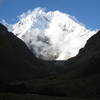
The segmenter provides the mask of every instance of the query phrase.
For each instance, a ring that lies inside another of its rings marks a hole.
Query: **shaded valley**
[[[0,24],[0,100],[44,100],[94,100],[99,100],[100,98],[100,47],[100,31],[99,31],[93,36],[88,40],[84,48],[80,49],[79,54],[76,56],[67,60],[61,61],[46,61],[36,58],[32,52],[31,54],[31,52],[23,41],[16,37],[13,33],[9,32],[8,31],[6,27],[4,25]]]

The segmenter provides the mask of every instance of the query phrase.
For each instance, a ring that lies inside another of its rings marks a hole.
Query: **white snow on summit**
[[[84,46],[89,38],[97,32],[93,31],[92,31],[88,29],[83,25],[78,22],[75,18],[65,13],[63,13],[59,11],[51,11],[47,12],[43,9],[41,8],[37,8],[32,11],[29,11],[20,15],[19,20],[16,24],[11,25],[10,27],[13,33],[24,41],[30,49],[38,58],[46,60],[66,60],[78,54],[80,48],[84,47]]]

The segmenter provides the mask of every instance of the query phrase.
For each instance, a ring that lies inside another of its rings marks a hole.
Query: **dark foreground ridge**
[[[7,81],[22,80],[31,79],[37,76],[34,75],[37,74],[38,69],[39,65],[37,58],[35,58],[28,48],[25,44],[26,43],[24,43],[12,33],[7,31],[7,28],[1,24],[0,25],[0,80],[3,81]]]
[[[99,100],[100,98],[100,31],[99,31],[87,41],[87,43],[84,48],[82,48],[77,56],[70,59],[66,61],[58,61],[60,62],[52,61],[44,61],[36,58],[31,52],[28,48],[23,41],[16,37],[13,33],[9,32],[8,31],[6,27],[1,24],[0,25],[0,100]]]

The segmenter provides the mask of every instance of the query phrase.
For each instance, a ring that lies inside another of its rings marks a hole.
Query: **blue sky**
[[[100,27],[100,0],[0,0],[0,20],[3,19],[4,19],[9,23],[15,23],[17,18],[17,16],[18,16],[24,12],[28,11],[27,10],[31,9],[31,10],[37,7],[42,7],[47,9],[47,11],[53,10],[51,11],[58,10],[64,12],[76,17],[79,21],[86,25],[88,28],[95,29],[99,29]]]

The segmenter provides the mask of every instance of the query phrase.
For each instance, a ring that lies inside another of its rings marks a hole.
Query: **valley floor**
[[[86,98],[80,98],[66,97],[56,97],[50,96],[46,96],[35,94],[21,94],[7,93],[0,93],[0,100],[100,100],[98,99],[92,99],[88,98],[90,99]]]

